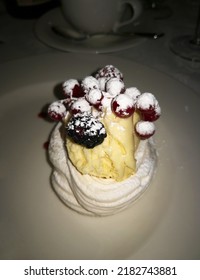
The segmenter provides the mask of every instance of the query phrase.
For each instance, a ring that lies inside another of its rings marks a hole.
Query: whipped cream
[[[55,191],[62,201],[70,208],[82,214],[96,216],[102,216],[111,215],[123,210],[132,204],[148,187],[154,174],[156,167],[157,157],[154,143],[152,138],[147,139],[140,142],[135,154],[136,164],[136,173],[125,180],[121,182],[117,182],[111,179],[102,179],[87,175],[82,175],[72,164],[67,155],[67,153],[62,135],[62,124],[58,123],[52,133],[49,146],[49,157],[53,166],[53,170],[51,178],[52,184]]]

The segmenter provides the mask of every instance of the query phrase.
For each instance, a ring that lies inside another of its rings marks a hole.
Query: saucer
[[[72,39],[68,39],[61,36],[57,34],[52,30],[51,26],[55,25],[68,26],[71,30],[71,27],[65,20],[59,7],[50,11],[45,14],[36,22],[35,29],[35,33],[38,39],[43,43],[49,46],[62,51],[78,53],[110,53],[119,51],[127,49],[132,47],[140,43],[145,41],[147,39],[136,36],[131,36],[126,38],[124,37],[113,35],[101,35],[93,37],[83,41],[76,41]]]

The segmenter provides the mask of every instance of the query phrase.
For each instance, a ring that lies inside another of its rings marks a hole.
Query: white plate
[[[66,39],[59,35],[54,33],[51,28],[52,25],[59,25],[63,26],[64,25],[68,26],[68,23],[65,21],[60,9],[56,8],[48,12],[41,17],[37,22],[35,28],[35,33],[38,39],[45,44],[49,46],[59,50],[72,52],[79,53],[109,53],[127,49],[136,45],[139,43],[143,42],[147,39],[135,36],[125,38],[125,37],[116,36],[108,35],[104,36],[100,35],[96,37],[96,36],[85,41],[78,42],[78,41]]]
[[[144,66],[114,57],[93,55],[63,54],[56,55],[45,55],[7,63],[1,66],[0,127],[0,222],[1,226],[0,235],[0,259],[198,259],[200,255],[200,191],[199,168],[200,164],[199,145],[200,141],[199,124],[199,98],[192,91],[173,79]],[[57,197],[51,188],[49,180],[51,169],[48,163],[43,145],[47,138],[54,124],[45,121],[37,116],[43,105],[56,99],[54,93],[57,87],[63,80],[74,77],[82,78],[107,64],[112,64],[119,68],[124,73],[126,86],[137,86],[142,91],[150,91],[156,95],[162,107],[162,117],[157,122],[156,142],[159,155],[159,164],[156,177],[149,188],[141,198],[127,210],[116,215],[104,218],[93,218],[80,215],[67,208]]]

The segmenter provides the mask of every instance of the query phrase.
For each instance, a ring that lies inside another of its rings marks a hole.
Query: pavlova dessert
[[[154,174],[157,159],[155,145],[152,137],[155,132],[155,122],[160,116],[161,110],[157,100],[153,94],[148,92],[142,93],[135,87],[126,88],[123,75],[115,66],[107,65],[92,76],[87,76],[81,81],[70,79],[63,83],[63,89],[64,99],[53,102],[48,109],[48,113],[51,118],[58,122],[51,134],[48,153],[53,169],[51,177],[52,186],[59,197],[67,206],[80,213],[88,215],[103,216],[114,214],[126,208],[136,200],[145,190],[149,185]]]

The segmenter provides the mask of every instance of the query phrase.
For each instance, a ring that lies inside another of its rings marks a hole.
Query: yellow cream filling
[[[120,118],[113,114],[114,113],[105,113],[105,116],[100,120],[104,125],[108,136],[104,139],[103,143],[97,146],[92,149],[89,149],[73,142],[71,139],[67,138],[66,141],[66,145],[69,157],[71,161],[78,171],[82,173],[101,178],[111,178],[117,181],[122,181],[135,173],[136,169],[136,164],[134,156],[137,147],[139,143],[139,139],[134,131],[134,125],[140,118],[139,114],[136,111],[133,116],[128,118]]]

